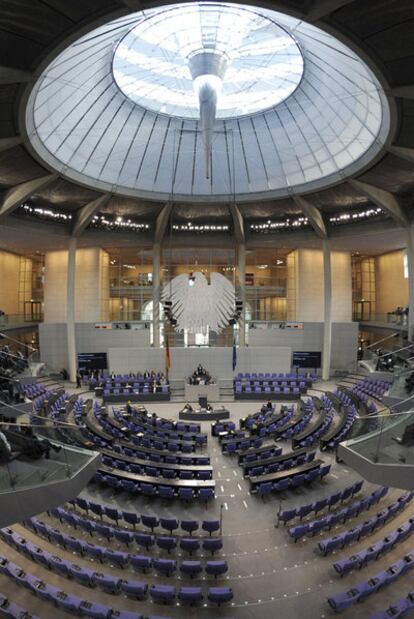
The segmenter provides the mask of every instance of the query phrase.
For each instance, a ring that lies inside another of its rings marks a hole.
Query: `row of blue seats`
[[[180,529],[191,534],[200,529],[211,534],[220,530],[220,521],[215,519],[198,521],[193,519],[189,520],[180,520],[169,517],[159,518],[155,516],[143,514],[139,516],[136,512],[120,511],[117,508],[87,500],[81,497],[77,497],[69,502],[74,506],[79,508],[89,514],[89,511],[102,519],[105,516],[117,524],[122,520],[129,525],[135,526],[140,523],[144,526],[148,528],[153,532],[155,528],[159,527],[170,532]]]
[[[269,423],[263,424],[261,421],[251,427],[251,430],[260,437],[270,436],[278,434],[280,429],[284,428],[292,419],[294,414],[294,407],[289,407],[279,418],[275,419]]]
[[[159,463],[164,462],[170,464],[195,465],[195,466],[210,465],[210,457],[207,455],[200,455],[196,454],[188,455],[184,455],[168,453],[163,454],[152,450],[144,451],[138,447],[134,448],[116,444],[114,444],[109,447],[114,452],[136,458],[140,460],[146,460]]]
[[[157,477],[159,476],[168,479],[173,479],[190,480],[194,479],[203,480],[208,480],[212,479],[212,472],[209,470],[204,471],[180,470],[169,468],[167,463],[163,469],[150,464],[146,465],[137,464],[111,457],[107,455],[102,455],[102,463],[106,466],[139,475],[146,475],[152,477]]]
[[[384,525],[388,520],[392,518],[404,509],[412,499],[413,493],[409,492],[399,497],[398,499],[369,519],[353,528],[335,536],[320,541],[318,545],[320,552],[325,556],[336,549],[344,547],[354,541],[359,541],[360,538],[370,534]]]
[[[414,589],[408,593],[406,597],[400,598],[394,602],[386,609],[378,612],[372,615],[369,619],[400,619],[410,613],[414,610]]]
[[[4,557],[0,557],[0,572],[11,578],[17,584],[31,591],[42,600],[52,603],[59,608],[73,614],[94,619],[111,619],[116,617],[120,619],[142,619],[142,615],[129,611],[116,610],[104,604],[88,601],[70,593],[65,592],[54,586],[47,584],[34,575],[26,572],[19,566]],[[154,602],[161,603],[173,603],[176,598],[176,588],[169,585],[152,585],[149,589],[149,595]],[[233,593],[231,587],[213,587],[208,589],[207,600],[219,604],[230,601],[233,597]],[[194,595],[192,591],[185,591],[192,588],[183,587],[179,591],[183,590],[179,601],[186,601],[193,602],[199,597]],[[126,586],[122,593],[133,599],[139,599]]]
[[[25,609],[17,604],[9,600],[4,594],[0,593],[0,619],[41,619],[36,615],[30,613]]]
[[[217,436],[222,432],[231,432],[236,430],[236,426],[234,422],[230,421],[215,421],[211,426],[211,432],[212,436]]]
[[[270,464],[267,466],[255,466],[251,468],[246,469],[245,474],[247,476],[257,477],[268,474],[293,468],[297,466],[301,466],[306,463],[313,461],[317,452],[313,451],[305,454],[302,454],[297,457],[293,454],[291,458],[286,459],[279,463],[278,462]]]
[[[151,428],[155,431],[172,432],[179,434],[199,434],[201,430],[201,427],[199,423],[186,422],[180,421],[174,421],[158,416],[154,413],[149,413],[144,407],[138,408],[133,407],[131,412],[132,420]],[[122,413],[122,411],[116,407],[112,407],[112,413],[117,421],[122,424],[129,420],[129,417]]]
[[[312,513],[316,514],[326,508],[330,509],[339,502],[343,502],[358,493],[362,488],[364,481],[360,480],[329,496],[311,503],[287,510],[281,511],[278,515],[278,523],[282,521],[284,525],[296,518],[300,518],[300,520]]]
[[[82,518],[73,512],[69,512],[61,508],[54,508],[49,511],[50,515],[76,529],[78,528],[89,534],[92,537],[94,533],[109,540],[114,539],[128,546],[134,543],[147,549],[155,544],[161,549],[167,550],[169,552],[177,547],[178,542],[180,538],[176,537],[157,534],[155,535],[144,532],[132,531],[115,527],[86,518]],[[187,530],[191,537],[195,528],[189,526]],[[209,542],[212,546],[214,540],[219,538],[208,537]],[[198,523],[195,521],[188,521],[189,525],[193,522]]]
[[[302,438],[298,437],[292,439],[292,448],[300,448],[309,447],[315,444],[321,438],[327,433],[332,423],[334,416],[334,411],[330,410],[324,409],[324,418],[322,424],[317,427],[313,432],[311,432]]]
[[[43,522],[36,517],[32,517],[24,523],[39,535],[43,536],[49,540],[83,556],[88,555],[103,562],[111,563],[123,568],[130,564],[134,564],[139,569],[144,569],[139,555],[134,555],[127,552],[104,547],[91,544],[82,539],[71,536]],[[192,554],[199,551],[201,548],[207,552],[211,552],[212,555],[222,549],[222,539],[214,537],[201,540],[192,537],[190,538],[180,538],[179,543],[180,549]],[[174,540],[173,544],[177,545],[177,538],[141,533],[135,533],[134,540],[137,545],[144,547],[147,551],[154,546],[156,541],[160,549],[160,540],[165,541],[170,539]],[[106,531],[111,527],[107,527],[102,534],[109,540],[115,536],[114,531]],[[169,553],[172,548],[167,547],[166,549],[163,544],[161,548]]]
[[[414,567],[414,553],[413,551],[397,561],[386,569],[381,571],[366,581],[355,585],[349,590],[334,595],[328,598],[328,602],[331,608],[337,612],[341,612],[353,604],[362,601],[385,586],[394,582],[401,576]]]
[[[344,414],[345,416],[344,422],[333,436],[330,436],[329,440],[321,440],[321,450],[328,449],[334,449],[338,446],[340,442],[344,441],[351,431],[357,415],[356,407],[354,405],[350,405]]]
[[[61,575],[76,581],[80,584],[92,587],[96,585],[107,593],[119,593],[123,591],[123,587],[135,592],[136,597],[145,597],[148,589],[148,584],[140,581],[127,581],[111,574],[104,574],[87,567],[79,566],[52,553],[27,540],[11,529],[5,528],[0,530],[1,539],[31,560]],[[182,561],[180,565],[180,571],[182,575],[192,578],[204,570],[205,574],[212,575],[215,579],[228,571],[227,561],[220,560],[218,561],[207,561],[204,566],[201,561]],[[170,576],[177,570],[177,561],[171,559],[151,558],[151,567],[166,576]]]
[[[382,539],[370,546],[345,559],[335,562],[333,566],[336,572],[341,576],[345,575],[355,569],[359,569],[366,565],[371,561],[376,560],[381,556],[396,546],[397,544],[401,543],[411,536],[414,531],[414,517],[412,517],[394,531],[390,533]]]
[[[172,499],[177,498],[188,502],[197,499],[202,502],[207,502],[214,499],[214,492],[213,488],[179,487],[175,487],[171,485],[155,485],[151,483],[137,482],[130,479],[119,478],[113,475],[103,473],[98,471],[93,478],[95,482],[103,485],[108,486],[114,490],[118,490],[125,491],[133,495],[140,494],[145,496],[158,497],[164,499]]]
[[[239,464],[243,464],[249,462],[255,462],[259,460],[265,460],[269,458],[278,456],[282,454],[282,448],[275,445],[269,445],[265,448],[259,448],[256,451],[254,447],[246,453],[240,454],[239,459]]]
[[[284,439],[288,439],[293,437],[299,434],[304,431],[307,426],[310,422],[312,418],[315,411],[312,400],[308,400],[304,405],[304,410],[302,415],[296,421],[292,421],[290,425],[285,429],[281,432],[279,432],[279,438]]]
[[[368,497],[355,501],[337,512],[328,514],[321,518],[309,522],[294,526],[289,528],[288,533],[290,537],[296,541],[299,539],[308,535],[314,535],[326,529],[330,530],[334,526],[345,523],[350,519],[369,509],[376,504],[388,493],[388,487],[380,487],[371,493]]]
[[[245,451],[251,448],[260,448],[263,444],[263,438],[257,438],[243,438],[232,440],[226,442],[222,445],[222,449],[223,453],[231,455],[239,451]]]
[[[122,415],[114,416],[116,420],[122,427],[126,427],[131,431],[135,433],[143,433],[149,438],[156,438],[162,440],[171,440],[193,442],[199,445],[203,445],[207,444],[207,434],[199,431],[195,432],[184,431],[175,429],[167,429],[161,426],[154,425],[147,419],[139,417],[137,421],[124,418]],[[111,433],[115,429],[106,416],[100,411],[95,408],[95,416],[100,423],[105,425],[105,429]]]
[[[260,483],[257,488],[258,494],[263,497],[273,492],[281,492],[288,489],[293,489],[307,483],[311,483],[317,479],[323,479],[330,471],[331,465],[327,465],[322,467],[310,470],[308,473],[299,473],[295,474],[290,477],[284,478],[278,481],[272,482],[271,481]]]

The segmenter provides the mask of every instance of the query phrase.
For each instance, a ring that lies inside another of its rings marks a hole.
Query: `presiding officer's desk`
[[[223,407],[210,411],[205,410],[207,409],[198,409],[194,410],[182,409],[179,413],[179,419],[183,421],[215,421],[220,420],[229,419],[230,415],[229,411]]]
[[[151,484],[155,486],[168,486],[176,488],[192,488],[197,489],[206,488],[215,489],[215,480],[183,480],[176,478],[173,479],[160,477],[153,477],[144,475],[140,475],[105,466],[106,465],[100,465],[99,470],[105,474],[109,474],[119,478],[141,483]]]
[[[250,477],[250,488],[251,492],[254,492],[260,484],[267,482],[276,482],[291,477],[298,474],[311,472],[309,471],[320,468],[320,466],[325,463],[321,459],[317,459],[311,462],[303,464],[303,465],[284,470],[255,477]]]

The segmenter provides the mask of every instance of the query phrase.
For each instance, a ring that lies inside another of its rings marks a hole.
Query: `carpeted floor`
[[[210,424],[205,421],[201,428],[209,434],[208,445],[205,452],[210,454],[216,482],[216,499],[206,508],[199,505],[187,505],[177,501],[167,504],[162,501],[138,497],[133,499],[125,493],[112,493],[110,489],[103,490],[92,484],[81,494],[87,498],[138,512],[182,518],[213,518],[222,516],[223,549],[219,556],[228,559],[229,573],[215,582],[212,578],[187,580],[174,575],[168,579],[150,574],[143,575],[93,563],[88,559],[73,555],[34,535],[19,525],[17,529],[40,546],[81,565],[91,566],[98,571],[117,574],[126,579],[144,580],[150,583],[167,581],[178,586],[200,584],[205,590],[214,584],[231,586],[234,591],[233,603],[217,608],[207,605],[196,607],[185,605],[160,606],[149,602],[135,602],[122,597],[105,594],[96,589],[90,589],[58,576],[33,563],[7,546],[1,544],[1,552],[28,571],[38,574],[39,578],[92,601],[99,601],[119,609],[132,609],[143,614],[190,618],[200,614],[207,619],[216,617],[245,619],[298,618],[314,619],[333,615],[326,601],[330,594],[347,589],[377,573],[414,548],[414,538],[403,543],[374,563],[341,579],[333,572],[332,563],[370,545],[395,529],[413,513],[411,507],[374,534],[324,559],[316,551],[318,540],[346,529],[368,518],[404,492],[393,489],[380,503],[347,524],[327,533],[293,544],[284,527],[276,528],[277,512],[281,506],[285,509],[311,502],[328,495],[360,478],[357,474],[345,466],[335,462],[334,455],[324,452],[317,455],[332,465],[331,474],[321,482],[263,500],[249,493],[249,484],[243,477],[236,458],[223,455],[217,439],[210,434]],[[356,604],[342,614],[346,618],[368,619],[374,612],[386,607],[394,600],[407,594],[413,586],[412,573],[407,573],[391,586],[372,596],[362,604]],[[58,618],[68,616],[13,584],[7,577],[0,575],[0,591],[42,618]],[[226,404],[234,421],[258,409],[257,404],[250,402]],[[166,418],[176,419],[180,405],[173,403],[159,403],[151,406],[150,410]],[[70,532],[70,528],[45,515],[45,520]],[[362,494],[367,495],[373,486],[365,481]],[[284,452],[290,451],[290,441],[281,441]],[[94,537],[93,542],[99,544],[98,538]],[[116,543],[104,543],[116,547]],[[174,557],[181,555],[178,550]]]

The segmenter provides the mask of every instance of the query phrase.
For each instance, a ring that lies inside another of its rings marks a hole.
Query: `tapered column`
[[[412,342],[414,335],[414,229],[410,227],[407,231],[407,260],[408,268],[409,300],[408,329],[408,339]]]
[[[66,315],[67,331],[68,369],[69,377],[72,382],[76,382],[77,361],[75,327],[75,286],[76,264],[76,258],[77,240],[75,237],[71,237],[69,242],[68,255],[67,284],[67,308]]]
[[[322,377],[324,380],[328,380],[330,375],[331,355],[332,323],[332,288],[331,265],[331,255],[329,241],[325,238],[323,241],[323,260],[324,282],[324,321],[323,344]]]
[[[159,310],[160,298],[160,269],[161,251],[161,247],[159,243],[155,243],[153,246],[153,344],[154,348],[160,348],[160,314]]]
[[[239,319],[239,346],[245,346],[245,326],[246,306],[245,280],[246,258],[246,249],[244,243],[239,243],[237,248],[238,256],[238,269],[239,289],[240,299],[243,304],[242,308],[242,312]]]

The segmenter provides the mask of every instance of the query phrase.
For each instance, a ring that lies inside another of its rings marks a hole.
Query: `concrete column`
[[[159,243],[155,243],[153,246],[153,344],[154,348],[160,348],[160,314],[159,310],[160,296],[160,273],[161,251],[161,247]]]
[[[75,330],[75,285],[76,263],[77,238],[71,237],[69,242],[68,253],[67,284],[66,322],[67,324],[67,338],[68,360],[69,366],[68,371],[71,382],[76,382],[77,360]]]
[[[332,323],[332,288],[331,265],[331,255],[329,241],[325,238],[323,241],[323,261],[324,283],[324,323],[323,346],[322,377],[324,380],[328,380],[330,375],[331,355]]]
[[[245,331],[246,301],[245,282],[246,260],[246,249],[244,243],[239,243],[237,247],[238,263],[238,271],[239,289],[240,299],[243,303],[242,313],[239,319],[239,340],[238,342],[239,346],[245,346]]]
[[[414,228],[411,227],[407,229],[407,250],[408,276],[409,296],[408,294],[409,304],[408,327],[408,337],[409,341],[412,341],[414,336]]]

